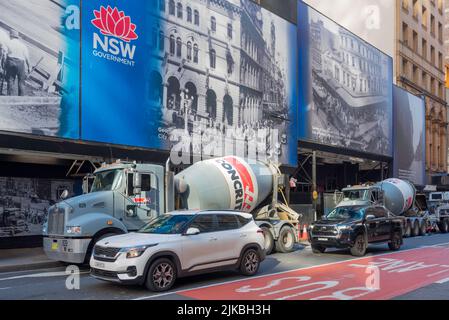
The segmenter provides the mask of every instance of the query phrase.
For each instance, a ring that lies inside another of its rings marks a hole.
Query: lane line
[[[335,265],[361,260],[372,257],[381,257],[401,253],[419,250],[440,245],[445,245],[449,244],[449,242],[441,243],[441,244],[425,246],[421,247],[404,250],[396,252],[391,252],[382,254],[374,255],[368,255],[364,257],[358,258],[353,258],[341,261],[334,262],[322,264],[301,268],[285,271],[273,273],[247,278],[229,281],[220,282],[208,285],[207,285],[170,292],[148,296],[131,299],[136,301],[153,299],[171,295],[174,295],[189,291],[205,289],[212,287],[219,286],[252,280],[267,277],[275,276],[293,272],[306,270],[311,269],[318,267],[323,267]]]
[[[444,284],[449,282],[449,278],[448,278],[435,282],[437,284]]]
[[[71,275],[79,275],[88,274],[91,272],[87,272],[71,273],[67,274],[64,270],[63,272],[54,272],[40,273],[17,276],[16,276],[5,278],[1,278],[0,281],[4,281],[21,279],[30,278],[40,278],[59,277]]]
[[[13,289],[11,287],[7,287],[5,288],[0,288],[0,291],[5,290]]]

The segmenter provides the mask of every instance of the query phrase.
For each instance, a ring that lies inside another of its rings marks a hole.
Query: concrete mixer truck
[[[298,239],[297,225],[300,215],[277,199],[283,197],[284,177],[277,166],[262,162],[249,163],[240,158],[231,156],[199,162],[175,175],[168,160],[166,167],[152,164],[142,164],[118,161],[110,165],[104,165],[91,176],[85,178],[83,187],[85,194],[71,199],[62,198],[61,202],[49,208],[48,218],[43,228],[44,242],[44,250],[50,259],[72,263],[81,263],[89,261],[93,247],[98,241],[107,237],[138,230],[158,215],[178,209],[205,210],[234,210],[253,214],[258,225],[264,230],[266,252],[270,253],[274,248],[281,252],[291,252]],[[88,181],[93,181],[91,188]]]
[[[448,232],[449,224],[449,211],[441,210],[434,210],[428,208],[426,196],[423,194],[418,194],[413,184],[407,181],[393,178],[375,184],[349,187],[342,190],[342,200],[338,203],[337,207],[342,207],[352,205],[382,205],[395,215],[404,217],[404,237],[424,235],[430,230],[436,227],[442,232]]]

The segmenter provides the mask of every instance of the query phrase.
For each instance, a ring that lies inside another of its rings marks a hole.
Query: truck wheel
[[[448,220],[444,220],[439,224],[438,225],[439,229],[441,233],[448,233],[449,231],[449,225]]]
[[[292,228],[290,227],[283,227],[280,232],[278,240],[275,242],[276,250],[281,253],[289,253],[293,251],[294,250],[295,240],[295,234]]]
[[[388,244],[390,250],[394,251],[398,251],[401,247],[402,243],[402,241],[401,237],[400,232],[394,232],[390,241]]]
[[[413,225],[412,231],[411,235],[413,236],[411,237],[415,237],[419,236],[420,230],[420,226],[418,221],[416,220]]]
[[[408,222],[407,220],[405,229],[404,233],[404,237],[406,238],[409,238],[411,236],[412,230],[411,224],[409,220]]]
[[[157,292],[161,292],[170,290],[173,286],[176,280],[177,276],[176,268],[172,261],[166,258],[158,259],[152,263],[149,269],[146,280],[146,286],[150,291]]]
[[[427,233],[427,221],[423,220],[420,226],[419,235],[421,236],[425,236]]]
[[[274,247],[274,238],[271,231],[268,227],[263,227],[261,228],[263,231],[265,243],[265,249],[266,255],[270,255],[273,251]]]
[[[240,269],[240,273],[245,276],[251,276],[255,275],[258,271],[260,266],[260,258],[259,254],[256,250],[252,249],[248,249],[243,255],[241,260]]]
[[[354,244],[351,248],[350,251],[353,256],[360,257],[364,256],[366,254],[367,246],[366,240],[364,235],[362,234],[361,234],[356,237]]]
[[[320,245],[313,245],[312,243],[312,252],[315,254],[320,254],[325,253],[326,249],[326,248]]]

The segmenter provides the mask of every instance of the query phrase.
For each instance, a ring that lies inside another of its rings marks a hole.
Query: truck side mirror
[[[67,199],[69,195],[69,191],[67,190],[65,190],[61,193],[60,198],[61,200],[65,200]]]
[[[141,193],[142,177],[140,173],[136,172],[133,176],[133,191],[134,195],[137,195]]]

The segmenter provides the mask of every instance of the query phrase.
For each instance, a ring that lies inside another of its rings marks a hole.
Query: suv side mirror
[[[366,218],[366,220],[373,220],[377,218],[373,215],[367,215]]]
[[[141,193],[141,189],[142,179],[141,174],[137,172],[135,172],[133,176],[133,191],[134,195],[137,195]]]
[[[195,228],[189,228],[186,232],[185,234],[186,236],[190,236],[197,235],[201,233],[199,229]]]

